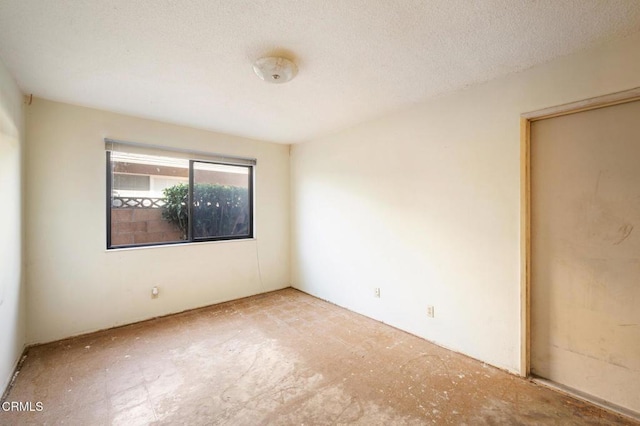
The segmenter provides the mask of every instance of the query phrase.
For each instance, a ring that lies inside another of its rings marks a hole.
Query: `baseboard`
[[[624,407],[619,406],[607,401],[561,384],[542,378],[535,376],[531,376],[530,380],[535,383],[572,397],[589,403],[597,406],[601,408],[619,415],[636,421],[640,421],[640,414]]]

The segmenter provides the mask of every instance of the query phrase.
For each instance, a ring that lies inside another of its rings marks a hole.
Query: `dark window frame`
[[[189,222],[187,230],[188,232],[187,240],[163,242],[117,245],[113,247],[112,243],[111,226],[112,222],[111,217],[113,189],[113,168],[111,160],[111,151],[106,151],[106,233],[106,237],[107,250],[130,248],[199,243],[218,241],[245,240],[254,238],[254,172],[255,164],[250,165],[242,164],[236,164],[229,162],[209,160],[189,159],[188,214]],[[238,167],[245,167],[248,171],[248,210],[249,218],[247,234],[212,237],[193,237],[193,222],[191,219],[193,211],[194,171],[193,167],[194,163],[202,163]],[[171,156],[169,151],[166,156]]]

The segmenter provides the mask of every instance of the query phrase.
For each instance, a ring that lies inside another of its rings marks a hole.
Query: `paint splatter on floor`
[[[0,412],[0,425],[46,424],[137,425],[155,424],[226,425],[292,424],[317,425],[351,424],[362,425],[545,425],[630,425],[636,423],[437,346],[411,335],[291,289],[279,291],[51,344],[31,348],[7,401],[42,401],[43,410],[28,412]]]

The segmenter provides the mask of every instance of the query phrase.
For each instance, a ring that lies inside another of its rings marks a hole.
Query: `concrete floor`
[[[185,424],[190,425],[258,425],[262,424],[307,425],[355,424],[364,425],[406,425],[443,424],[466,425],[619,425],[636,423],[455,353],[393,328],[291,289],[280,291],[63,341],[31,348],[7,401],[42,402],[44,410],[18,413],[0,411],[0,425],[50,424],[105,425]]]

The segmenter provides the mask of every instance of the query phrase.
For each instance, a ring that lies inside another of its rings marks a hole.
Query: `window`
[[[149,191],[150,189],[150,182],[151,180],[149,175],[139,175],[120,173],[113,173],[113,189],[116,191],[134,190]]]
[[[107,140],[107,249],[116,248],[209,241],[253,238],[253,175],[255,160],[223,157],[205,153],[164,150],[137,144]]]

